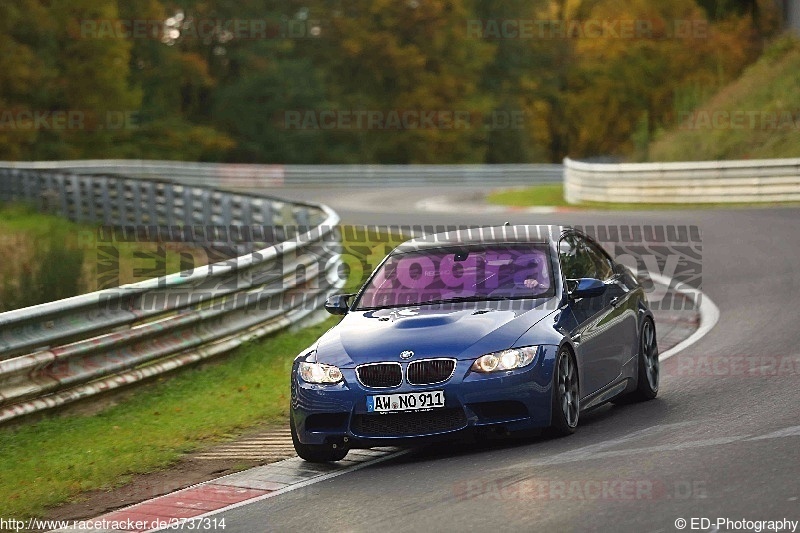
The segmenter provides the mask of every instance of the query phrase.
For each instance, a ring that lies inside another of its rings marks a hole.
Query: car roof
[[[510,244],[533,243],[547,244],[558,239],[567,228],[563,226],[553,225],[504,225],[502,226],[476,227],[472,228],[463,227],[455,228],[449,231],[424,235],[407,241],[398,246],[392,253],[400,253],[453,246],[467,246],[479,244]]]

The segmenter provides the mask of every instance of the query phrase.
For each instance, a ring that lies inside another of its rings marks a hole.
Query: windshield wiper
[[[419,302],[409,302],[379,306],[359,307],[354,310],[359,311],[369,311],[394,308],[422,306],[423,305],[431,305],[457,303],[496,301],[505,301],[527,299],[535,299],[545,297],[542,295],[526,295],[524,296],[465,296],[431,300]]]
[[[511,298],[507,296],[463,296],[461,297],[457,297],[433,300],[420,302],[413,305],[427,305],[451,303],[471,302],[492,301],[499,301],[510,300]]]
[[[395,308],[408,307],[414,307],[424,305],[429,305],[454,303],[509,300],[513,298],[502,296],[489,297],[485,296],[470,296],[468,297],[457,297],[419,302],[412,302],[393,304],[378,306],[360,307],[354,310],[359,311],[370,311]]]

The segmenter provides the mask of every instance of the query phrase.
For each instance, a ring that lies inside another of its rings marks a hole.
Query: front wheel
[[[304,444],[299,441],[296,430],[293,414],[290,413],[290,428],[293,445],[298,456],[306,461],[314,463],[321,463],[337,461],[344,459],[348,452],[347,448],[341,447],[334,448],[331,444],[314,445]]]
[[[568,348],[561,348],[558,353],[554,367],[552,412],[551,417],[551,432],[558,436],[564,436],[574,433],[577,427],[580,411],[580,398],[578,374],[575,360]]]

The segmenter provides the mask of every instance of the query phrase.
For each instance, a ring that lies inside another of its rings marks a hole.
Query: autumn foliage
[[[253,0],[20,0],[0,5],[0,159],[137,158],[276,163],[497,163],[558,161],[563,157],[640,156],[658,131],[668,128],[752,63],[778,27],[778,14],[771,0],[740,2],[705,0],[293,0],[269,3]]]

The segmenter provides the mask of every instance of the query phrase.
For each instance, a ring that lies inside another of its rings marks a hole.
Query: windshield
[[[357,310],[427,304],[548,297],[554,294],[551,263],[546,245],[525,243],[453,247],[397,253],[390,256],[365,286],[356,306]]]

